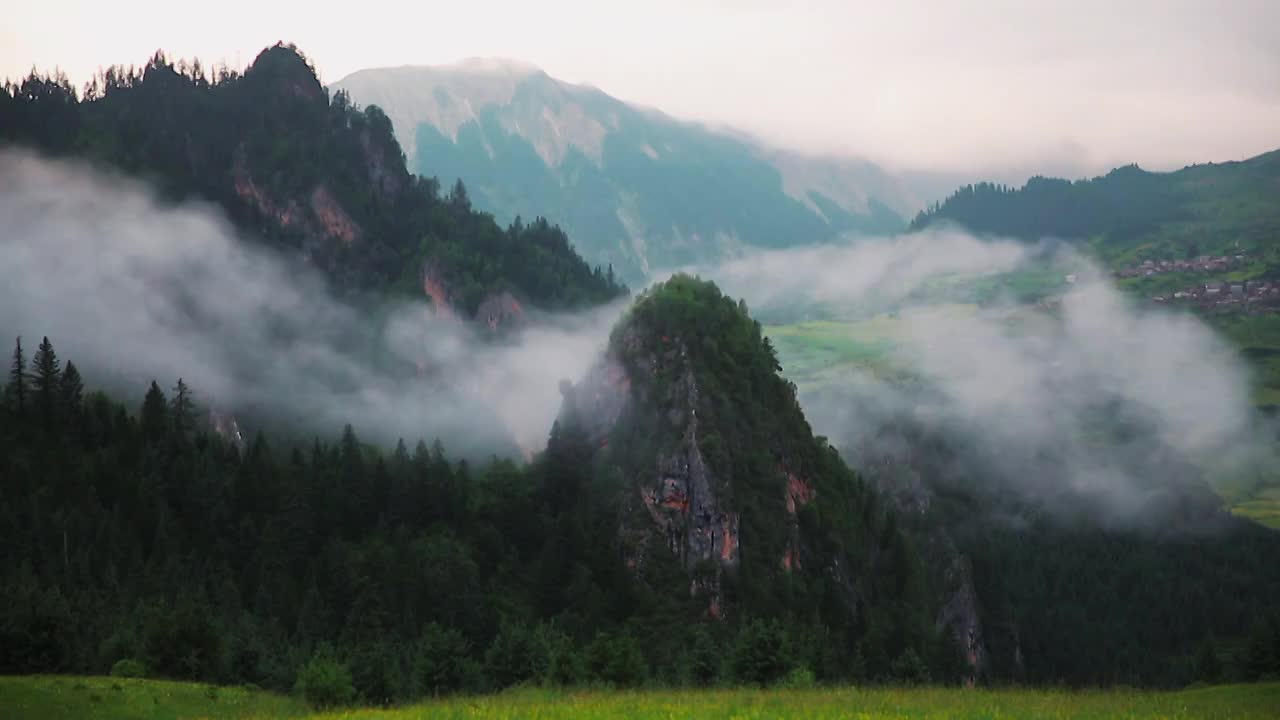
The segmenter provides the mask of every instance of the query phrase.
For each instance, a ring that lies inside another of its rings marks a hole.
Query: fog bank
[[[453,454],[511,453],[513,440],[526,451],[541,448],[560,404],[558,381],[583,375],[621,308],[609,307],[583,314],[539,318],[538,324],[498,340],[454,319],[436,316],[426,303],[403,301],[368,312],[334,300],[315,271],[241,238],[216,208],[201,204],[164,205],[142,184],[79,164],[46,160],[24,152],[0,150],[0,331],[9,343],[20,334],[29,353],[47,334],[61,357],[82,367],[90,384],[109,382],[122,400],[139,403],[147,382],[154,378],[167,390],[181,377],[195,389],[200,404],[303,421],[308,430],[334,432],[350,422],[363,437],[385,443],[441,438]]]

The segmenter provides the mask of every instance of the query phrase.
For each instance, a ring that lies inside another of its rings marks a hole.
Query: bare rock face
[[[968,557],[957,553],[952,556],[951,562],[943,572],[943,580],[947,598],[936,619],[936,629],[940,631],[949,628],[958,647],[962,650],[969,671],[964,681],[967,686],[973,686],[982,672],[988,667],[987,649],[984,641],[977,594],[974,588],[972,567]]]
[[[785,489],[785,497],[788,520],[789,539],[787,547],[781,560],[781,568],[788,572],[801,569],[801,553],[802,547],[800,542],[798,510],[813,500],[816,496],[816,490],[808,480],[793,472],[784,472],[787,478],[787,483]]]
[[[659,414],[651,419],[675,439],[660,445],[650,466],[641,469],[625,491],[623,523],[619,529],[626,565],[641,577],[653,552],[671,553],[690,575],[690,594],[707,598],[707,613],[719,618],[722,609],[721,574],[736,567],[739,559],[739,514],[727,497],[727,478],[721,478],[707,462],[700,447],[701,434],[698,415],[699,389],[684,343],[666,338],[661,352],[643,350],[639,336],[629,330],[621,336],[621,351],[639,359],[632,370],[646,377],[632,378],[615,351],[595,366],[566,396],[597,449],[607,448],[610,433],[624,412],[635,407]],[[674,377],[660,397],[648,397],[656,385],[651,381],[660,372]]]
[[[238,197],[262,216],[282,229],[301,233],[311,245],[331,241],[346,246],[359,242],[364,232],[323,184],[316,185],[303,203],[297,198],[281,198],[268,193],[252,176],[248,169],[243,145],[236,153],[233,168],[233,187]]]
[[[524,323],[526,314],[522,304],[510,293],[505,291],[498,294],[490,296],[479,305],[476,312],[476,320],[481,323],[491,331],[496,331],[518,327]]]
[[[421,273],[421,284],[424,295],[431,300],[433,311],[438,315],[445,317],[454,317],[452,295],[441,274],[432,264],[428,263],[423,266]]]
[[[317,185],[311,194],[309,205],[317,227],[322,233],[346,245],[350,245],[358,241],[363,233],[361,229],[338,202],[324,185]]]

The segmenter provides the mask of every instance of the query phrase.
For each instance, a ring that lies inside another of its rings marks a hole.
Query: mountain
[[[264,50],[242,75],[223,69],[210,79],[199,64],[173,63],[159,53],[140,70],[111,68],[99,75],[80,98],[63,77],[31,76],[0,91],[0,142],[31,146],[50,154],[80,158],[147,179],[169,200],[200,199],[221,207],[244,234],[321,270],[339,292],[347,296],[426,295],[471,317],[488,301],[508,309],[523,303],[550,310],[601,304],[624,291],[599,268],[592,269],[575,253],[564,232],[541,219],[501,229],[490,216],[473,210],[463,187],[442,196],[437,182],[410,175],[388,118],[378,109],[355,110],[341,94],[331,98],[304,57],[294,47],[279,45]]]
[[[716,131],[623,102],[595,88],[562,82],[533,67],[503,60],[469,60],[452,66],[383,68],[358,71],[332,85],[362,105],[376,105],[389,115],[415,172],[449,182],[462,177],[477,205],[504,222],[541,213],[564,226],[589,262],[612,266],[626,281],[640,284],[657,271],[734,254],[745,247],[782,247],[824,241],[842,232],[883,233],[901,229],[904,217],[918,206],[896,179],[868,161],[809,157],[764,146],[741,135]]]
[[[630,574],[646,585],[685,587],[706,616],[716,618],[784,613],[817,620],[830,640],[828,661],[839,667],[855,662],[885,669],[910,649],[944,675],[981,672],[979,659],[971,656],[967,666],[954,651],[971,631],[962,618],[932,617],[940,603],[933,587],[923,584],[914,548],[897,526],[895,511],[843,461],[825,439],[813,435],[796,398],[796,387],[781,376],[776,353],[742,303],[731,300],[712,283],[678,274],[643,293],[612,333],[606,356],[579,384],[565,387],[565,406],[549,443],[548,455],[565,454],[565,446],[578,445],[579,466],[591,468],[582,485],[605,493],[616,517],[609,525]],[[848,654],[856,647],[862,656],[856,661]]]
[[[1170,173],[1152,173],[1133,165],[1117,168],[1103,177],[1073,181],[1035,176],[1021,188],[985,183],[964,186],[942,202],[918,214],[911,224],[913,230],[944,222],[956,223],[974,232],[1037,241],[1045,237],[1088,242],[1104,258],[1118,266],[1143,261],[1245,252],[1280,264],[1280,248],[1275,241],[1280,232],[1280,149],[1241,162],[1195,165]]]

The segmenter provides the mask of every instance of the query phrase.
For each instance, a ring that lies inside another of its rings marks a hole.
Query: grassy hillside
[[[72,717],[117,720],[152,718],[373,718],[403,720],[434,718],[565,718],[571,720],[593,718],[666,719],[720,717],[749,718],[990,718],[1228,718],[1232,719],[1271,718],[1280,704],[1280,683],[1210,687],[1163,693],[1126,690],[1072,692],[1051,690],[970,690],[935,688],[846,688],[799,690],[690,690],[623,692],[601,691],[572,692],[525,690],[485,697],[462,697],[385,710],[361,709],[309,714],[298,701],[264,692],[186,683],[105,678],[47,677],[0,677],[0,715],[37,720]]]
[[[1191,166],[1172,173],[1151,173],[1134,166],[1118,168],[1102,177],[1073,181],[1040,177],[1032,178],[1020,189],[984,183],[962,187],[944,202],[915,217],[913,230],[941,222],[956,223],[975,233],[1018,238],[1032,242],[1048,237],[1087,242],[1097,254],[1118,267],[1148,259],[1179,258],[1241,250],[1275,260],[1280,227],[1280,151],[1274,151],[1240,162]]]

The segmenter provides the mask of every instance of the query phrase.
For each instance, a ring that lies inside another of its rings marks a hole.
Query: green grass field
[[[992,690],[873,688],[848,688],[801,690],[707,690],[589,691],[518,690],[491,696],[452,698],[386,710],[352,709],[310,714],[298,700],[259,691],[162,681],[40,676],[0,678],[0,717],[39,720],[58,718],[100,718],[104,720],[132,720],[140,718],[206,718],[210,720],[289,717],[407,720],[438,718],[492,720],[534,719],[599,720],[610,718],[665,720],[704,718],[856,718],[870,720],[905,718],[1006,719],[1014,718],[1073,719],[1217,718],[1230,719],[1275,718],[1280,711],[1280,683],[1209,687],[1170,692],[1128,690],[1082,691],[1008,689]]]
[[[885,312],[862,318],[847,320],[820,320],[765,326],[765,333],[774,345],[787,377],[801,387],[816,386],[838,381],[850,371],[869,372],[885,379],[891,379],[911,371],[894,353],[898,350],[905,333],[910,331],[908,319],[898,312]],[[963,303],[930,306],[929,311],[944,316],[962,317],[976,313],[978,305]]]

